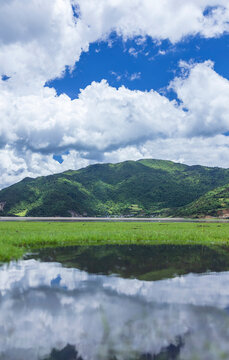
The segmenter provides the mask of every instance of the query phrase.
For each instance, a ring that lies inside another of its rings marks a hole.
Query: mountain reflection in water
[[[190,273],[204,273],[208,271],[216,272],[229,270],[229,247],[192,245],[157,245],[152,246],[130,245],[107,245],[105,246],[80,246],[52,248],[48,248],[41,250],[32,257],[42,261],[53,262],[58,262],[66,267],[75,268],[86,271],[92,274],[100,274],[109,275],[116,274],[124,278],[137,278],[140,280],[154,281]]]
[[[92,274],[75,268],[65,268],[59,263],[41,262],[31,259],[3,265],[0,269],[0,360],[77,360],[118,359],[122,360],[141,359],[158,360],[167,359],[199,359],[204,360],[229,359],[229,272],[186,275],[158,281],[146,281],[135,279],[126,279],[114,276]]]

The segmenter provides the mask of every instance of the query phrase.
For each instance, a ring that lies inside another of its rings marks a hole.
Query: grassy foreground
[[[119,222],[115,223],[99,222],[86,223],[82,222],[78,223],[48,222],[0,222],[0,261],[8,261],[12,259],[18,259],[25,253],[38,248],[63,246],[82,245],[93,245],[116,244],[121,245],[128,244],[157,245],[161,244],[182,245],[198,244],[201,245],[224,245],[229,246],[229,223],[222,224],[212,223],[203,224],[197,223],[123,223]]]

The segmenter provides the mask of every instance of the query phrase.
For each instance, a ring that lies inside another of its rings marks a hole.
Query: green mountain
[[[69,171],[62,173],[34,179],[26,178],[18,183],[0,191],[0,216],[71,216],[75,215],[94,216],[121,215],[142,216],[173,215],[177,212],[177,208],[184,210],[186,206],[217,187],[229,184],[229,169],[214,168],[199,166],[189,166],[168,161],[147,159],[149,160],[127,161],[116,164],[97,164],[75,171]]]
[[[201,217],[202,216],[222,216],[229,217],[229,184],[217,188],[208,192],[193,202],[179,209],[177,212],[178,215],[183,216]]]

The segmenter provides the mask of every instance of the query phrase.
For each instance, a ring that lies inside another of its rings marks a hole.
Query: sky
[[[95,163],[116,162],[146,158],[164,159],[191,165],[199,164],[229,168],[229,4],[228,0],[124,0],[0,0],[0,189],[8,186],[26,177],[36,177],[79,168]]]

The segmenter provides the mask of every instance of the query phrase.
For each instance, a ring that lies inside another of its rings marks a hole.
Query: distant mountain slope
[[[175,213],[176,208],[190,204],[209,191],[229,183],[229,169],[224,169],[199,166],[189,166],[168,161],[147,159],[149,160],[130,161],[114,164],[97,164],[75,171],[71,170],[63,173],[34,179],[26,178],[18,183],[0,191],[0,216],[12,215],[25,216],[66,216],[79,215],[90,216],[125,215],[146,216]]]
[[[195,201],[183,207],[177,211],[177,215],[184,216],[191,216],[195,217],[208,216],[222,216],[229,217],[229,184],[217,188],[205,194]]]

